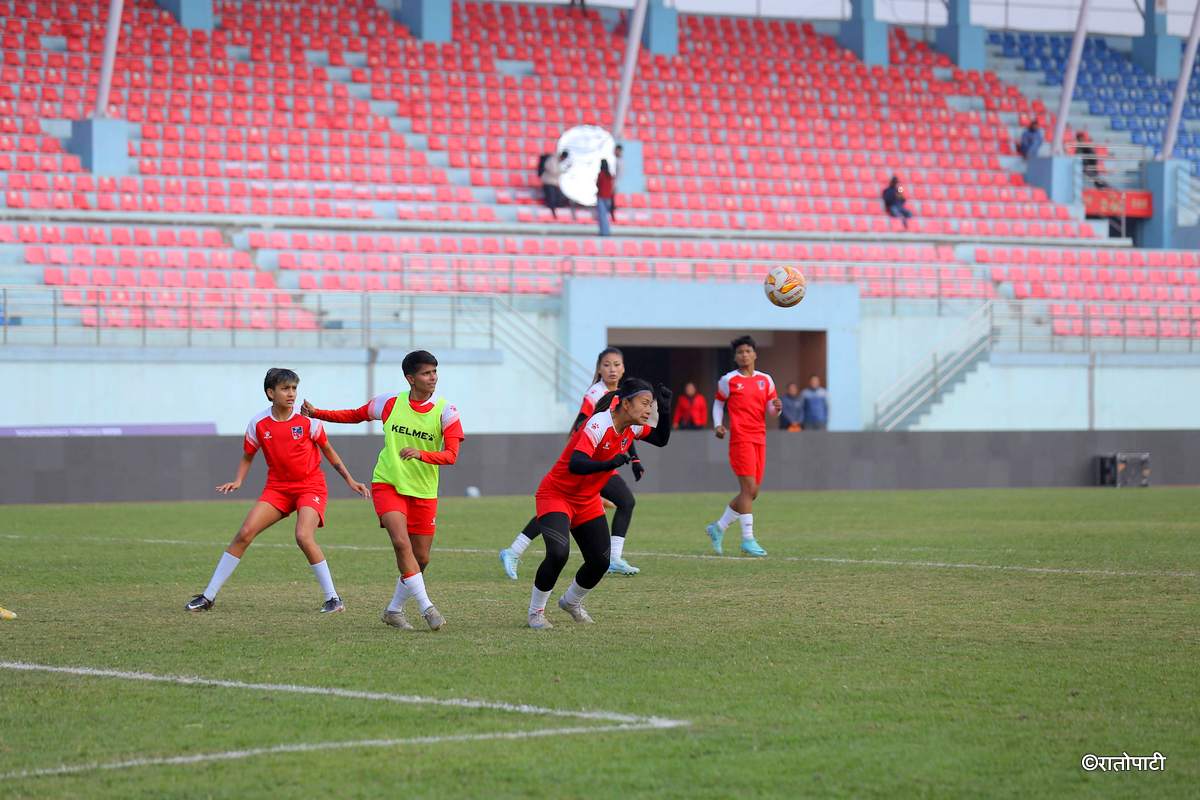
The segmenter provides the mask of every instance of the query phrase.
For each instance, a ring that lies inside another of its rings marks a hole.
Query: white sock
[[[325,596],[325,600],[331,600],[338,596],[334,586],[333,580],[326,559],[316,564],[312,564],[311,567]]]
[[[211,601],[215,600],[217,594],[225,582],[232,574],[241,560],[227,552],[223,552],[207,587],[203,593],[205,597]]]
[[[419,572],[401,579],[408,590],[409,595],[417,600],[419,610],[422,614],[433,605],[426,592],[422,573]]]
[[[753,527],[753,513],[740,515],[738,519],[741,527],[742,537],[743,540],[751,540],[754,538]]]
[[[716,523],[723,532],[735,521],[741,516],[731,508],[728,505],[724,510],[720,518]]]
[[[538,590],[535,585],[532,590],[529,612],[531,615],[539,611],[544,611],[550,595],[551,591],[544,591]]]
[[[622,559],[623,548],[625,541],[625,537],[611,536],[610,539],[610,561],[616,561]]]
[[[401,611],[409,595],[409,590],[402,577],[398,577],[394,594],[392,599],[387,607],[387,611]]]
[[[532,542],[532,540],[523,533],[519,533],[514,540],[509,549],[513,551],[519,558]]]
[[[579,605],[591,590],[582,588],[573,580],[569,588],[563,596],[563,601],[569,605]]]

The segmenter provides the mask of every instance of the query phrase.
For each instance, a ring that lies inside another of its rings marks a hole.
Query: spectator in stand
[[[828,424],[829,408],[828,391],[821,386],[820,376],[812,375],[808,387],[801,393],[802,409],[802,425],[804,430],[825,430]]]
[[[610,216],[613,223],[616,222],[615,214],[617,207],[616,189],[620,177],[623,146],[618,144],[614,149],[614,158],[612,168],[612,175],[614,188],[614,192],[610,207]]]
[[[572,8],[578,6],[583,14],[586,14],[586,0],[569,0],[569,7]]]
[[[792,382],[787,385],[785,395],[781,398],[782,409],[779,421],[779,429],[789,431],[798,431],[802,429],[803,413],[803,403],[798,383]]]
[[[677,397],[673,419],[674,428],[690,430],[707,428],[708,415],[706,400],[697,390],[694,382],[687,382],[682,395]]]
[[[1087,133],[1080,130],[1076,137],[1075,153],[1081,160],[1084,175],[1092,181],[1096,188],[1107,188],[1108,184],[1100,177],[1100,162],[1097,156],[1095,148],[1090,142]]]
[[[561,206],[561,191],[559,185],[561,170],[558,158],[554,153],[546,153],[539,158],[538,169],[538,175],[542,182],[544,205],[552,211],[553,216],[557,219],[557,208]]]
[[[1038,120],[1034,118],[1023,132],[1017,147],[1018,153],[1026,160],[1036,156],[1044,141],[1044,135],[1039,126]]]
[[[914,215],[905,207],[906,201],[904,187],[897,176],[893,176],[888,185],[882,193],[883,204],[886,212],[889,216],[902,219],[905,228],[908,228],[908,220]]]
[[[614,179],[606,159],[602,159],[600,163],[600,169],[597,179],[597,215],[599,226],[599,233],[602,237],[611,235],[611,204],[615,192]]]

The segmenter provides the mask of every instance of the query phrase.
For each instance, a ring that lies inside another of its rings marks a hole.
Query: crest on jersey
[[[270,430],[265,430],[263,436],[264,439],[270,439],[272,438]]]
[[[303,426],[291,426],[291,432],[294,440],[299,440],[303,438]]]
[[[758,382],[757,380],[757,385],[760,390],[765,390],[766,385],[764,380],[759,380]]]

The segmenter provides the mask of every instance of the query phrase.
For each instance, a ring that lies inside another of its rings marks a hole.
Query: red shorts
[[[569,527],[573,529],[583,523],[604,515],[602,501],[599,495],[582,502],[574,498],[565,497],[557,494],[538,492],[535,497],[536,516],[540,518],[546,514],[555,512],[566,514],[569,520]]]
[[[313,508],[318,514],[320,519],[318,527],[324,527],[325,507],[327,503],[327,487],[322,483],[308,486],[291,487],[286,485],[266,486],[259,498],[259,502],[266,502],[286,516],[303,507]]]
[[[764,475],[765,465],[766,443],[749,441],[731,441],[729,448],[729,459],[731,468],[736,476],[745,476],[754,477],[756,483],[761,483]]]
[[[399,512],[405,515],[407,523],[407,532],[411,535],[434,536],[436,523],[437,498],[418,498],[399,494],[391,484],[383,483],[372,483],[372,497],[377,515],[381,518],[385,513]]]

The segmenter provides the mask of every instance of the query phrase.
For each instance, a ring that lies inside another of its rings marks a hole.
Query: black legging
[[[551,512],[537,519],[546,547],[546,554],[536,573],[535,586],[539,591],[551,591],[568,560],[570,551],[570,536],[574,537],[585,560],[575,575],[575,580],[582,589],[593,589],[608,571],[610,552],[609,533],[606,516],[600,515],[573,528],[569,528],[569,517],[560,512]]]
[[[622,538],[626,537],[631,522],[636,500],[631,490],[618,473],[614,473],[602,489],[600,495],[614,504],[615,508],[612,524],[611,535]],[[542,532],[537,517],[532,517],[521,532],[532,541]]]

